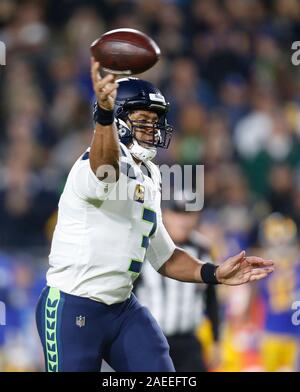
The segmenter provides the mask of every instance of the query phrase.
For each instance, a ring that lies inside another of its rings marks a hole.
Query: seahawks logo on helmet
[[[124,121],[118,118],[116,118],[115,121],[117,127],[118,133],[120,140],[123,144],[127,145],[131,143],[133,138],[132,133],[130,129]]]
[[[119,119],[116,119],[117,126],[118,128],[118,132],[120,137],[124,137],[126,134],[126,133],[130,131],[128,127],[125,122]]]

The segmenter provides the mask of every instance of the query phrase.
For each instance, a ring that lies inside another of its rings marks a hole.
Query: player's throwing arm
[[[97,120],[95,127],[95,132],[90,151],[90,164],[93,171],[100,180],[105,180],[107,182],[114,182],[118,180],[119,174],[119,144],[117,132],[114,122],[114,107],[118,85],[116,82],[116,75],[108,74],[102,79],[100,75],[100,63],[95,61],[92,57],[91,64],[91,74],[93,87],[97,100],[98,107],[96,109]],[[105,169],[105,174],[101,168],[112,168],[110,173]]]

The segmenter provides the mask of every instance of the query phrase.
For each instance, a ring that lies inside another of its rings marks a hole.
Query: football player
[[[157,148],[167,148],[173,131],[166,119],[168,105],[160,91],[147,81],[131,78],[119,80],[113,75],[99,76],[100,64],[92,59],[91,74],[97,102],[94,110],[95,130],[91,146],[75,163],[71,170],[59,203],[58,221],[55,229],[49,258],[50,266],[47,275],[47,286],[41,294],[37,308],[37,324],[44,351],[47,371],[99,371],[103,357],[116,371],[175,371],[169,355],[169,346],[157,323],[147,309],[141,306],[132,292],[133,283],[139,274],[145,257],[159,273],[181,281],[236,285],[263,278],[273,271],[273,262],[256,257],[246,257],[244,250],[219,266],[202,262],[174,244],[163,225],[160,206],[160,171],[151,161],[155,156]],[[148,169],[143,171],[142,166]]]
[[[264,332],[261,344],[261,353],[264,370],[269,371],[297,371],[297,362],[299,355],[299,324],[294,322],[294,315],[293,303],[296,303],[300,290],[300,275],[299,248],[297,242],[297,227],[295,222],[290,217],[284,216],[279,213],[273,213],[262,222],[260,229],[260,243],[264,250],[264,254],[271,256],[276,264],[276,270],[274,274],[260,284],[260,292],[262,296],[264,307]]]

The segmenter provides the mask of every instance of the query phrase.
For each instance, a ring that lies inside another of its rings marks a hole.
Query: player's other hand
[[[274,269],[274,264],[272,260],[266,260],[262,258],[253,256],[246,256],[245,251],[239,252],[239,254],[229,258],[217,268],[216,273],[216,277],[220,283],[228,285],[238,285],[253,281],[262,279],[268,276]]]
[[[101,108],[108,110],[113,110],[114,108],[117,91],[118,84],[116,82],[117,75],[108,74],[103,78],[101,78],[100,73],[100,63],[98,62],[92,57],[91,60],[91,75],[93,86],[94,91],[97,98],[98,103]]]

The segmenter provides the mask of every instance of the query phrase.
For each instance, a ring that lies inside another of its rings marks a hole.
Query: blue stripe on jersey
[[[89,159],[89,151],[86,151],[83,155],[81,159],[81,160],[85,160]]]
[[[137,176],[137,174],[133,166],[129,163],[123,160],[121,160],[121,172],[125,175],[131,179],[136,180],[143,182],[143,179],[141,175]],[[88,160],[89,158],[89,150],[88,150],[82,155],[81,160]],[[120,144],[120,149],[122,156],[123,157],[127,158],[127,156],[125,152],[123,147]]]
[[[146,163],[143,162],[141,165],[141,170],[144,175],[152,179],[152,176],[150,168],[148,167]]]
[[[121,164],[121,172],[125,175],[131,179],[137,180],[136,179],[136,174],[133,166],[126,162],[122,161]]]
[[[140,273],[140,272],[142,268],[142,261],[132,259],[131,262],[129,269],[130,272],[139,273]]]
[[[81,159],[81,160],[85,160],[89,159],[89,150],[87,150],[83,155]],[[126,157],[126,155],[122,146],[120,144],[120,151],[122,156]]]
[[[155,211],[152,210],[147,208],[144,208],[143,213],[143,217],[142,215],[143,220],[146,220],[147,222],[154,223],[156,220],[156,215]]]
[[[144,235],[143,234],[142,242],[141,246],[146,249],[149,247],[149,241],[150,243],[149,238],[149,237]]]
[[[127,156],[124,149],[120,143],[120,145],[121,155],[125,157],[127,157]]]
[[[155,221],[153,225],[153,227],[149,235],[150,238],[156,231],[157,227],[156,214],[155,216]]]
[[[148,222],[153,224],[153,226],[149,234],[149,238],[150,237],[155,233],[157,227],[157,223],[156,212],[150,209],[146,208],[144,208],[143,213],[143,217],[142,215],[143,220],[147,221]]]

